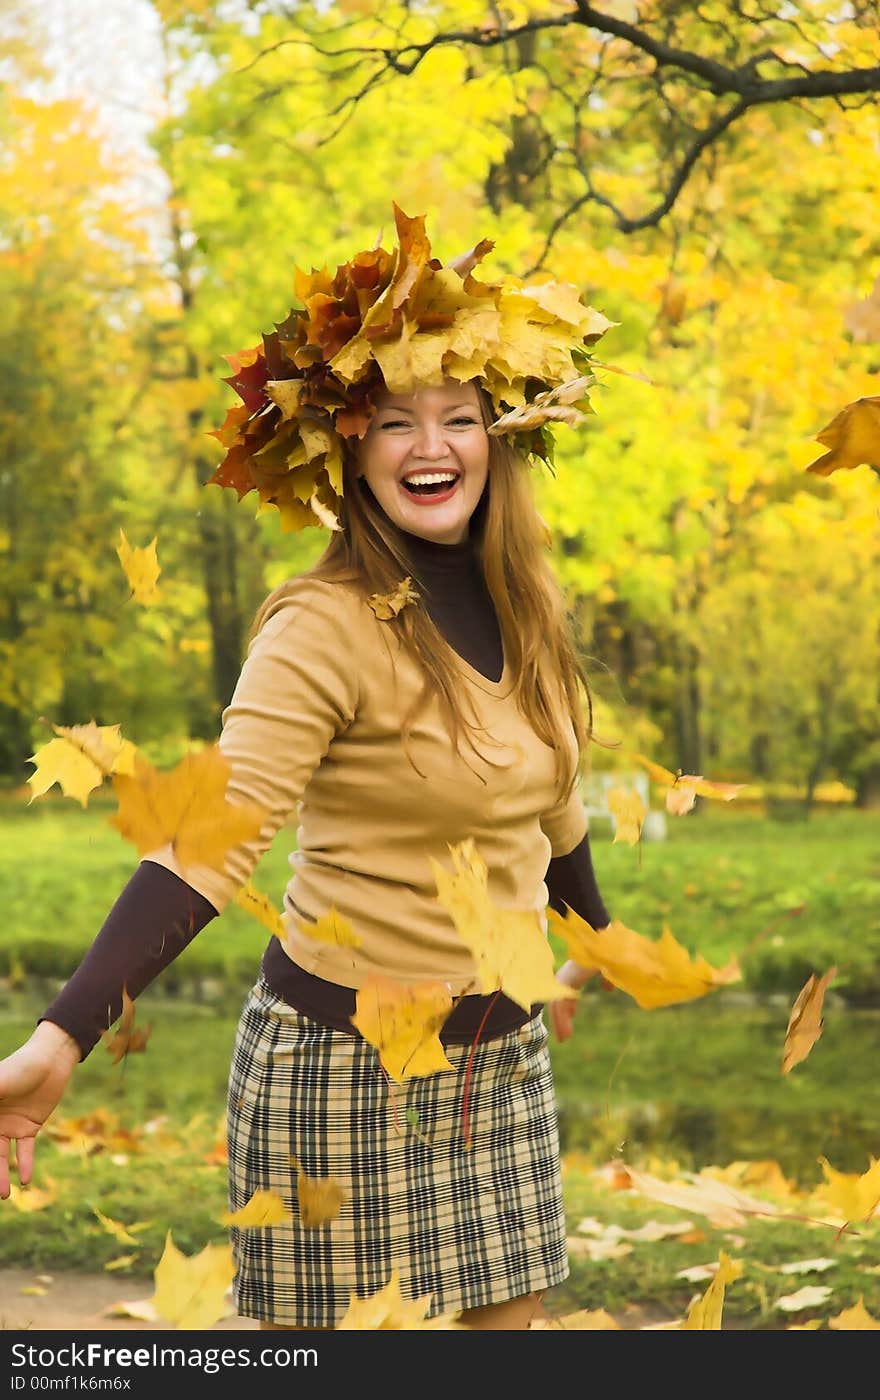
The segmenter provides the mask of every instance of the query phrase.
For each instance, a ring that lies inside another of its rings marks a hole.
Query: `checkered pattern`
[[[334,1328],[354,1296],[367,1297],[384,1287],[397,1267],[404,1297],[431,1295],[430,1316],[510,1299],[552,1286],[568,1276],[556,1111],[546,1027],[540,1014],[523,1027],[478,1046],[472,1065],[468,1110],[472,1145],[465,1149],[462,1131],[463,1088],[470,1046],[447,1047],[453,1069],[394,1084],[387,1081],[374,1048],[358,1037],[323,1026],[276,998],[261,979],[252,990],[242,1013],[232,1057],[228,1107],[229,1203],[233,1211],[243,1206],[257,1188],[277,1191],[291,1212],[292,1224],[231,1232],[236,1268],[233,1292],[240,1315],[294,1327]],[[312,1178],[335,1177],[348,1197],[335,1220],[305,1229],[298,1216],[295,1165]]]

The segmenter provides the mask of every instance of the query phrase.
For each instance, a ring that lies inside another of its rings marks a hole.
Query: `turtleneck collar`
[[[468,569],[474,563],[476,556],[474,541],[468,536],[459,543],[451,544],[428,540],[406,531],[401,531],[401,536],[406,550],[416,568],[432,574],[458,574]]]

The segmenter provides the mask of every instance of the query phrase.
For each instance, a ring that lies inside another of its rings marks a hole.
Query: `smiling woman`
[[[375,413],[356,454],[356,477],[365,479],[379,505],[399,528],[441,544],[459,544],[468,534],[470,519],[482,495],[488,475],[489,442],[477,385],[448,380],[443,386],[420,388],[409,395],[382,393],[378,399]]]

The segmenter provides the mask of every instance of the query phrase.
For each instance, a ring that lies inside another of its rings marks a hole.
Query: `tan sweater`
[[[555,801],[554,752],[538,738],[516,708],[507,665],[499,682],[488,681],[460,657],[456,665],[487,732],[503,749],[487,748],[488,764],[461,743],[467,763],[454,752],[436,700],[423,710],[410,736],[410,751],[424,778],[408,762],[400,735],[401,721],[421,688],[421,672],[400,645],[393,630],[348,586],[298,578],[290,583],[251,644],[230,704],[223,712],[220,745],[232,768],[227,794],[230,802],[255,801],[271,812],[257,840],[234,848],[227,856],[225,875],[205,866],[181,866],[169,846],[145,856],[179,875],[221,913],[282,826],[296,815],[298,849],[290,857],[293,873],[283,897],[288,953],[299,966],[325,979],[356,989],[371,971],[408,980],[448,981],[453,995],[475,990],[472,959],[437,897],[429,858],[452,869],[449,846],[471,837],[487,865],[489,895],[500,907],[545,911],[548,896],[544,878],[550,858],[567,854],[584,838],[587,820],[577,789],[563,805]],[[300,915],[314,921],[333,907],[350,922],[362,943],[357,948],[334,946],[302,933]]]

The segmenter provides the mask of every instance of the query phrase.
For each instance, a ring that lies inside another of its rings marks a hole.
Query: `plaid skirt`
[[[473,1059],[467,1103],[469,1146],[463,1135],[463,1098],[470,1045],[445,1047],[453,1069],[389,1083],[375,1049],[363,1039],[322,1025],[279,1000],[260,979],[245,1002],[233,1050],[227,1110],[230,1210],[239,1210],[258,1189],[277,1192],[290,1213],[286,1223],[230,1231],[235,1265],[233,1296],[239,1315],[299,1328],[335,1328],[354,1297],[365,1298],[384,1288],[396,1268],[403,1298],[430,1297],[427,1317],[499,1302],[553,1286],[569,1276],[557,1120],[546,1027],[541,1013],[521,1028],[479,1045]],[[297,1197],[297,1170],[312,1178],[334,1178],[346,1196],[336,1217],[326,1224],[303,1226]]]

